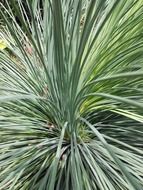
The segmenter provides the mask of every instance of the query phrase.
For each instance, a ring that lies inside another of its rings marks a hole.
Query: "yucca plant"
[[[3,49],[0,53],[0,190],[6,190],[129,190],[143,190],[143,184],[143,62],[143,0],[137,0],[58,0],[26,0],[26,8],[22,0],[11,0],[12,10],[7,0],[5,8],[1,2],[0,15],[4,25],[0,32],[0,38],[5,41],[9,50]],[[15,12],[19,20],[18,24],[15,18]],[[12,52],[12,57],[8,51]]]

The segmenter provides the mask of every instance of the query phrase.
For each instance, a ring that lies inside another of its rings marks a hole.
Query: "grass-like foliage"
[[[26,0],[22,4],[22,0],[10,0],[11,6],[5,0],[6,5],[0,4],[0,17],[3,24],[0,31],[0,38],[8,46],[0,51],[0,190],[143,190],[143,184],[143,0],[137,0]]]

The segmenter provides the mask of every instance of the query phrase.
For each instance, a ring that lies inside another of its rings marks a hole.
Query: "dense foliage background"
[[[0,189],[5,190],[82,190],[139,190],[143,189],[143,98],[143,0],[89,0],[43,0],[9,1],[0,2],[0,17],[2,23],[0,29],[0,39],[2,44],[0,52]]]

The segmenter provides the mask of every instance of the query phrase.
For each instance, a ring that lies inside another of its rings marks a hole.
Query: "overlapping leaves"
[[[54,0],[32,1],[28,0],[23,4],[23,0],[13,1],[12,9],[7,0],[5,8],[1,3],[0,16],[6,26],[0,29],[0,39],[4,40],[8,47],[0,52],[0,175],[0,189],[53,190],[129,190],[133,189],[138,190],[143,189],[143,140],[143,115],[143,90],[142,86],[143,80],[143,35],[142,31],[143,19],[143,0],[95,0],[86,1],[80,0]]]

